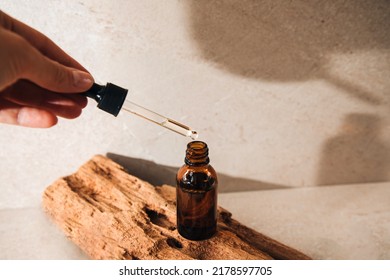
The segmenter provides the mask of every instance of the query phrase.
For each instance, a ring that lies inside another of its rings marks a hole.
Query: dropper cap
[[[118,86],[111,83],[108,83],[104,86],[94,83],[90,89],[83,94],[88,97],[92,98],[98,103],[97,107],[102,110],[115,116],[116,117],[119,113],[127,96],[128,90]]]

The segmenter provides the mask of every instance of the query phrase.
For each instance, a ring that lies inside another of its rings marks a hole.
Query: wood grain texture
[[[218,208],[218,233],[210,239],[202,241],[190,241],[180,236],[176,229],[176,221],[175,188],[167,185],[159,186],[154,186],[127,173],[124,168],[106,157],[98,155],[80,167],[76,173],[59,179],[47,188],[43,195],[43,207],[53,220],[65,233],[67,237],[75,243],[92,259],[310,259],[306,255],[249,228],[232,219],[232,214],[222,208]]]

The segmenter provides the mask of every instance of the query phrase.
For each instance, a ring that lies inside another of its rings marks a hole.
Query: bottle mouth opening
[[[186,152],[185,163],[189,165],[197,165],[208,164],[209,162],[208,151],[208,147],[206,143],[201,141],[193,141],[189,143],[188,143]]]
[[[208,148],[206,143],[201,141],[193,141],[189,143],[188,143],[187,147],[188,149],[197,150],[203,150]]]

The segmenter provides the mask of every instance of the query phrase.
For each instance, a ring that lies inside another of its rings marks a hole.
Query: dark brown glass
[[[185,163],[179,170],[176,177],[177,183],[177,224],[178,232],[184,237],[191,240],[203,240],[211,237],[217,232],[217,188],[218,182],[216,172],[209,163],[208,148],[206,143],[199,141],[193,141],[188,144],[186,152]]]

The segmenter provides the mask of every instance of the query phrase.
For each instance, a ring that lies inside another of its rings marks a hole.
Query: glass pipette
[[[198,133],[187,126],[169,118],[163,116],[157,113],[143,107],[132,102],[126,99],[121,109],[134,114],[150,121],[166,128],[184,136],[189,137],[194,140],[198,138]]]
[[[169,118],[163,116],[157,113],[136,104],[126,99],[128,90],[110,83],[105,86],[102,86],[95,83],[87,92],[83,93],[88,97],[95,99],[98,103],[98,108],[99,108],[115,116],[117,116],[121,109],[134,114],[157,124],[168,129],[184,136],[189,137],[194,140],[198,138],[198,133],[187,126]]]

